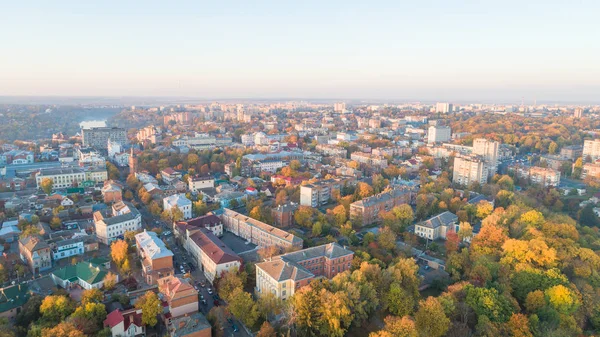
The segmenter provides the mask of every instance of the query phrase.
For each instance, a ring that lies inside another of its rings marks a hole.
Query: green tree
[[[392,250],[395,246],[396,248],[396,234],[388,227],[383,227],[380,231],[377,238],[378,243],[380,247],[387,250]]]
[[[391,284],[390,289],[387,295],[386,301],[388,309],[393,315],[402,317],[408,315],[412,314],[415,305],[413,295],[404,290],[399,283],[395,282]]]
[[[52,295],[44,298],[40,306],[40,312],[44,321],[51,324],[55,324],[63,320],[67,317],[75,310],[75,306],[72,300],[66,296],[56,295]]]
[[[427,299],[419,302],[419,308],[415,315],[415,318],[417,329],[422,336],[435,337],[441,337],[447,332],[450,326],[450,320],[446,315],[442,306],[438,299],[433,297],[428,297]]]
[[[160,313],[162,311],[162,307],[160,301],[155,293],[151,291],[147,291],[143,296],[139,298],[135,305],[136,309],[142,309],[142,324],[151,326],[155,326],[158,322],[157,317]]]
[[[240,288],[236,288],[231,295],[231,299],[229,302],[229,308],[232,314],[239,319],[247,326],[254,326],[259,316],[259,312],[256,304],[249,293],[245,292]]]
[[[411,206],[407,204],[403,204],[392,209],[392,211],[396,217],[400,227],[400,232],[404,231],[405,229],[413,223],[414,219],[414,213]]]

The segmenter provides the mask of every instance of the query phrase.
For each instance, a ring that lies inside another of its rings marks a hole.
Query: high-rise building
[[[437,103],[436,106],[436,112],[439,113],[449,113],[453,111],[453,105],[449,103]]]
[[[454,158],[453,177],[453,183],[466,186],[472,183],[478,183],[482,185],[486,183],[489,176],[489,172],[490,168],[486,161],[481,156],[458,156]]]
[[[451,138],[451,129],[449,126],[439,125],[433,125],[429,127],[428,132],[428,144],[430,144],[449,141]]]
[[[585,160],[588,156],[590,157],[592,161],[597,161],[595,160],[600,159],[600,139],[595,139],[593,140],[586,140],[584,141],[583,152],[583,157]]]
[[[102,149],[107,149],[109,140],[116,143],[125,144],[127,143],[127,137],[125,128],[111,127],[95,127],[87,129],[86,128],[82,129],[82,141],[84,146],[88,146],[97,148]]]
[[[343,102],[336,102],[334,105],[334,112],[344,112],[346,109],[346,104]]]
[[[582,118],[583,114],[583,109],[581,107],[577,107],[576,109],[575,107],[574,114],[574,118]]]
[[[473,147],[473,154],[481,156],[486,161],[490,168],[489,175],[492,176],[496,173],[498,164],[498,151],[500,146],[500,142],[479,138],[474,140]]]

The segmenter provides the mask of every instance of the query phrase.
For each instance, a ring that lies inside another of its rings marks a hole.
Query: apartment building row
[[[312,183],[300,186],[300,205],[305,206],[315,207],[315,208],[328,203],[332,198],[332,194],[334,190],[340,191],[347,184],[354,184],[355,180],[350,177],[345,178],[331,179],[322,180]]]
[[[519,166],[511,168],[519,178],[529,180],[533,184],[541,185],[545,187],[552,186],[559,186],[560,182],[561,175],[560,171],[550,168],[545,168],[534,166],[530,167],[524,166]]]
[[[256,264],[256,289],[259,294],[272,293],[278,298],[287,299],[293,295],[297,290],[304,286],[317,277],[324,277],[331,279],[336,275],[350,269],[354,253],[334,242],[281,255],[274,257],[267,261],[261,262]]]
[[[109,140],[123,144],[127,144],[127,136],[125,128],[111,127],[97,127],[95,128],[85,128],[81,130],[82,140],[83,145],[93,147],[100,149],[107,149]]]
[[[303,244],[302,239],[290,233],[239,213],[229,209],[225,208],[223,212],[220,216],[225,229],[226,230],[260,247],[275,246],[283,250],[290,248],[302,248]]]
[[[407,189],[399,188],[394,188],[367,198],[354,202],[350,206],[350,216],[351,220],[361,223],[363,225],[368,225],[376,222],[380,220],[380,216],[382,212],[386,212],[391,210],[395,207],[404,204],[410,204],[413,197],[413,192]]]
[[[385,168],[388,166],[388,162],[386,158],[380,155],[376,155],[371,153],[357,152],[353,152],[351,155],[351,159],[359,163],[368,165],[380,168]]]

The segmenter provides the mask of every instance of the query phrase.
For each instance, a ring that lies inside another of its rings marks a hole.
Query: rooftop
[[[439,227],[443,225],[446,226],[454,222],[458,221],[458,217],[454,214],[448,211],[446,211],[433,217],[420,223],[418,225],[434,229]]]
[[[291,243],[301,244],[303,240],[294,235],[278,228],[272,226],[239,213],[229,209],[225,208],[224,211],[223,216],[234,218],[245,222],[252,225],[254,227],[271,234],[277,236],[278,238]]]
[[[219,264],[236,261],[241,261],[241,258],[237,254],[210,231],[204,228],[201,228],[192,234],[189,238],[217,264]]]
[[[173,255],[172,251],[167,248],[162,240],[158,236],[155,232],[149,231],[151,232],[145,231],[135,235],[136,242],[139,249],[141,249],[148,258],[153,260],[156,259],[170,256],[174,256]]]
[[[209,329],[210,331],[211,326],[207,320],[204,315],[198,312],[191,315],[182,316],[171,320],[171,325],[169,329],[172,337],[180,337],[189,335],[201,331]]]
[[[75,265],[68,265],[65,267],[57,270],[52,273],[54,276],[60,279],[74,281],[78,279],[84,281],[89,284],[93,284],[103,281],[107,273],[106,269],[97,265],[95,265],[89,262],[80,262]]]

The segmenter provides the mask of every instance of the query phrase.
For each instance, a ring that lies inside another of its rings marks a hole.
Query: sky
[[[55,96],[181,96],[205,98],[316,98],[424,100],[573,101],[600,102],[600,19],[600,1],[451,1],[403,1],[198,1],[18,1],[0,0],[0,95]]]

